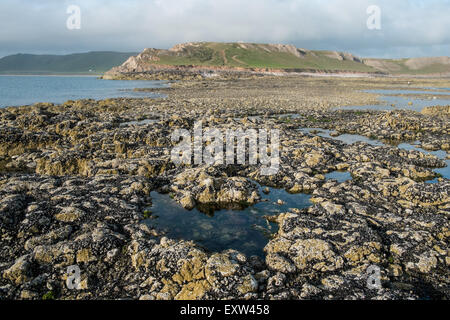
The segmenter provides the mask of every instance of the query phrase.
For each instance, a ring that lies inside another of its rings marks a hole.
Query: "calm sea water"
[[[168,86],[167,82],[161,81],[142,81],[102,80],[92,76],[0,76],[0,108],[8,106],[16,106],[33,104],[39,102],[43,102],[62,103],[68,100],[75,100],[88,98],[97,100],[109,98],[128,97],[157,97],[162,95],[154,93],[132,91],[136,88],[155,88]]]

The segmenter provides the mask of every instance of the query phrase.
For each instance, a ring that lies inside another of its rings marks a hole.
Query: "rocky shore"
[[[176,82],[168,89],[160,89],[168,98],[150,99],[121,99],[69,101],[61,105],[42,103],[31,106],[0,109],[0,299],[389,299],[446,299],[450,298],[449,249],[450,180],[439,176],[433,169],[445,167],[445,160],[416,150],[399,149],[397,143],[416,141],[423,150],[433,150],[450,151],[450,133],[448,107],[429,108],[420,113],[409,111],[357,111],[333,109],[340,106],[378,104],[377,95],[360,91],[409,85],[419,87],[450,87],[446,80],[377,79],[325,79],[293,77],[252,77],[245,79],[213,79]],[[169,238],[162,231],[147,224],[152,191],[167,193],[185,209],[208,205],[213,208],[251,206],[263,200],[265,195],[255,187],[254,183],[311,195],[311,206],[303,209],[292,208],[272,218],[280,227],[267,242],[264,259],[229,249],[212,253],[196,242]],[[205,127],[220,129],[280,129],[280,168],[275,176],[260,175],[260,165],[176,165],[169,159],[174,143],[169,138],[175,129],[193,130],[194,123],[201,119]],[[305,132],[301,128],[321,128],[331,130],[334,136],[357,134],[382,141],[385,145],[373,145],[361,142],[351,144]],[[67,267],[79,266],[81,279],[78,290],[69,289]],[[381,287],[367,286],[371,266],[379,267]],[[352,179],[342,182],[324,177],[335,170],[350,172]],[[426,182],[437,177],[437,183]]]

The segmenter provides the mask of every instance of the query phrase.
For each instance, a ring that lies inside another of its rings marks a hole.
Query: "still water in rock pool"
[[[446,166],[447,167],[434,169],[433,171],[437,173],[444,178],[449,179],[450,179],[450,160],[446,159],[447,154],[446,151],[442,150],[432,151],[425,150],[417,146],[418,142],[414,142],[410,144],[408,143],[403,143],[398,145],[398,149],[399,148],[407,150],[416,150],[421,152],[425,154],[429,154],[433,155],[442,160],[445,160]],[[438,178],[435,178],[435,179],[427,181],[429,183],[437,183],[439,182]]]
[[[383,146],[384,144],[383,142],[369,138],[364,136],[353,134],[342,134],[338,136],[331,136],[332,131],[330,130],[319,128],[301,128],[300,131],[306,133],[313,134],[317,135],[321,137],[328,138],[341,141],[347,144],[350,144],[358,142],[363,142],[375,146]]]
[[[267,200],[241,210],[222,209],[209,215],[203,213],[196,208],[190,211],[183,208],[168,195],[155,192],[151,193],[152,205],[149,209],[152,216],[144,222],[149,225],[165,232],[168,237],[178,239],[192,240],[213,252],[218,252],[228,249],[235,249],[249,256],[256,255],[260,257],[264,257],[264,248],[272,236],[278,229],[277,224],[268,221],[264,216],[273,216],[283,212],[287,212],[290,208],[304,208],[310,206],[310,196],[305,194],[290,194],[284,190],[271,188],[269,194],[265,194],[261,191],[266,188],[259,187],[259,192],[263,200]],[[282,200],[282,204],[278,204],[278,200]]]
[[[343,134],[335,137],[331,136],[332,131],[330,130],[318,128],[300,128],[299,130],[304,133],[313,134],[326,138],[338,140],[348,144],[359,142],[363,142],[375,146],[385,146],[386,144],[378,140],[372,139],[361,135],[353,134]],[[434,151],[430,151],[423,149],[418,146],[421,143],[417,141],[415,142],[397,144],[398,149],[413,150],[419,151],[425,154],[433,155],[442,160],[445,160],[446,166],[447,167],[434,169],[433,171],[441,175],[443,178],[450,179],[450,160],[446,160],[447,152],[442,150]],[[427,183],[438,183],[438,178],[431,180],[427,181]],[[334,178],[330,174],[325,177],[328,178]]]
[[[346,171],[335,171],[325,175],[326,180],[331,179],[337,180],[340,183],[347,181],[352,179],[350,172]]]
[[[430,106],[445,105],[449,105],[450,95],[444,90],[447,88],[435,88],[443,91],[436,92],[432,91],[404,90],[365,90],[365,92],[379,94],[381,103],[382,104],[376,105],[352,106],[335,108],[334,110],[342,109],[363,110],[400,110],[398,109],[409,110],[420,112],[424,108]],[[428,95],[421,98],[414,96],[405,96],[408,95],[424,95]],[[397,96],[399,95],[405,95],[403,96]]]

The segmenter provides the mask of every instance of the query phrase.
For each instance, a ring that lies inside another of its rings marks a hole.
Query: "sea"
[[[0,108],[15,106],[30,105],[40,102],[48,102],[58,104],[63,103],[69,100],[92,99],[98,100],[123,97],[128,98],[140,98],[145,97],[156,98],[164,95],[152,92],[133,91],[136,88],[161,88],[169,86],[167,81],[129,80],[107,80],[99,79],[98,76],[83,76],[23,75],[0,75]]]

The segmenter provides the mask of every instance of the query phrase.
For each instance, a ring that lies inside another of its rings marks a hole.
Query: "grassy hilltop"
[[[386,73],[393,74],[406,74],[415,75],[438,74],[450,74],[450,57],[422,57],[423,58],[387,59],[364,59],[364,63]]]
[[[384,59],[365,59],[357,57],[349,53],[333,51],[317,51],[297,48],[291,45],[271,44],[237,43],[199,42],[179,44],[168,50],[160,49],[146,49],[136,57],[132,57],[119,67],[113,69],[110,73],[123,73],[144,72],[160,66],[194,66],[240,68],[245,69],[265,69],[295,71],[355,72],[397,74],[423,74],[450,73],[450,57],[428,58],[419,58],[392,60]]]
[[[450,75],[450,57],[387,59],[359,58],[349,53],[333,51],[320,51],[297,48],[293,45],[275,44],[237,43],[201,42],[192,42],[176,45],[170,49],[146,49],[140,53],[100,52],[93,52],[63,55],[44,55],[22,54],[11,55],[0,59],[0,74],[100,74],[104,73],[111,74],[142,72],[163,66],[196,66],[218,68],[246,69],[300,71],[323,72],[351,72],[418,75],[431,74]]]
[[[172,65],[176,66],[185,65],[244,68],[298,69],[325,70],[354,71],[361,72],[370,72],[377,71],[373,68],[365,65],[356,57],[349,54],[327,51],[313,51],[296,48],[290,45],[257,44],[249,43],[227,43],[204,42],[200,43],[191,43],[178,45],[169,50],[147,49],[141,54],[148,58],[147,63],[159,65]]]

